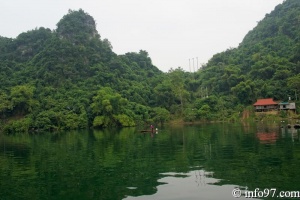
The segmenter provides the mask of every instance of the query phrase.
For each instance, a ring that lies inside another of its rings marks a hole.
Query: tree
[[[162,125],[167,121],[170,119],[170,112],[164,108],[158,107],[156,107],[153,109],[154,113],[153,119],[155,122],[159,122]]]
[[[198,115],[200,119],[210,120],[211,118],[211,109],[209,105],[206,104],[202,106],[198,111]]]
[[[237,96],[241,103],[246,104],[251,104],[256,97],[255,97],[253,89],[253,85],[251,81],[247,80],[249,81],[244,82],[240,82],[239,84],[232,88],[231,89],[232,92]]]
[[[292,89],[296,90],[296,91],[300,92],[300,74],[297,75],[289,78],[288,79],[288,87],[290,87]]]
[[[170,110],[171,105],[175,104],[175,102],[176,98],[174,93],[173,92],[171,82],[169,78],[170,77],[164,77],[166,78],[162,79],[160,83],[158,83],[154,89],[154,94],[156,102],[156,105],[158,105],[167,109]]]
[[[20,85],[12,88],[10,92],[10,96],[12,104],[13,110],[17,113],[21,114],[22,115],[28,113],[32,111],[33,107],[36,103],[33,98],[34,91],[34,87],[27,85]]]
[[[300,74],[297,75],[289,78],[288,79],[288,83],[287,83],[289,88],[294,91],[295,91],[296,98],[298,99],[297,94],[300,94]]]
[[[90,107],[91,107],[92,111],[95,116],[93,122],[93,126],[97,127],[120,126],[134,126],[135,124],[132,117],[129,117],[126,112],[128,104],[128,100],[124,98],[121,97],[121,95],[115,92],[109,87],[104,87],[97,91],[97,95],[93,97],[93,102]]]
[[[0,92],[0,114],[1,112],[0,120],[1,118],[5,118],[6,111],[7,113],[10,110],[12,110],[13,106],[12,102],[10,101],[9,97],[6,93],[2,92]]]
[[[189,93],[188,92],[185,88],[184,79],[184,73],[182,68],[178,67],[178,68],[174,70],[170,69],[169,74],[171,86],[172,91],[177,99],[179,100],[181,108],[181,114],[183,114],[184,104],[184,103],[187,99]]]

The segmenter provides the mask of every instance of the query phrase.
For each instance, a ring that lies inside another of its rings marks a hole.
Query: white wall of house
[[[295,103],[289,103],[287,104],[280,104],[280,110],[295,110],[296,108],[296,107]]]

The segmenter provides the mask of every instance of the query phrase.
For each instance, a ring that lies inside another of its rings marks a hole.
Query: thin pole
[[[192,58],[193,60],[193,72],[195,72],[194,63],[194,58]]]

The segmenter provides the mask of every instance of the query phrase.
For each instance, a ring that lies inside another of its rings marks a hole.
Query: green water
[[[135,128],[101,130],[95,131],[82,131],[28,135],[21,134],[9,135],[0,135],[0,200],[23,199],[81,199],[182,199],[233,199],[232,190],[236,187],[251,190],[258,188],[274,188],[278,191],[300,191],[300,152],[299,131],[278,126],[223,124],[211,124],[203,125],[179,127],[162,127],[157,134],[141,133]]]

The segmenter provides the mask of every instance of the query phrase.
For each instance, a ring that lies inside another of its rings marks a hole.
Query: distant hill
[[[134,126],[138,124],[162,124],[171,119],[183,120],[188,122],[217,120],[226,121],[235,121],[242,118],[241,114],[246,107],[250,110],[257,98],[272,98],[285,101],[290,97],[300,106],[300,0],[286,0],[259,22],[255,28],[248,33],[238,47],[214,55],[205,66],[195,73],[184,72],[182,68],[172,69],[166,74],[153,65],[147,51],[131,52],[121,55],[115,54],[108,39],[102,39],[95,26],[95,22],[92,16],[82,10],[75,11],[71,10],[57,23],[57,29],[53,31],[43,27],[20,34],[17,38],[10,38],[0,37],[0,127],[5,133],[49,130],[74,129],[92,127],[99,128],[117,126]]]
[[[155,78],[163,73],[153,65],[146,51],[127,53],[123,55],[116,55],[113,51],[109,41],[101,38],[96,29],[94,19],[81,9],[77,11],[70,10],[57,24],[57,29],[53,31],[43,27],[20,34],[16,39],[0,37],[0,74],[1,84],[0,88],[1,94],[0,98],[1,102],[0,110],[2,121],[6,124],[15,123],[8,131],[18,130],[18,125],[15,119],[21,119],[20,126],[25,124],[24,129],[59,129],[63,128],[70,129],[92,126],[94,118],[103,114],[99,111],[92,112],[93,97],[97,95],[97,91],[106,87],[111,92],[111,96],[105,97],[112,103],[118,104],[117,99],[120,94],[126,101],[127,113],[120,113],[117,109],[122,105],[113,105],[115,110],[108,121],[97,126],[130,126],[134,123],[128,123],[121,121],[120,116],[134,120],[143,120],[144,117],[139,115],[147,114],[149,106],[155,106],[152,84],[156,81]],[[140,114],[130,107],[139,107],[143,108],[145,113]]]
[[[212,94],[233,95],[238,98],[238,102],[245,104],[250,104],[254,102],[256,98],[264,98],[271,97],[277,100],[286,100],[291,94],[295,101],[296,88],[292,86],[294,84],[290,80],[299,78],[300,68],[300,0],[288,0],[277,6],[270,14],[266,14],[265,18],[259,22],[255,28],[248,33],[240,44],[238,48],[230,49],[224,52],[214,55],[203,69],[198,74],[202,87],[208,87]]]

